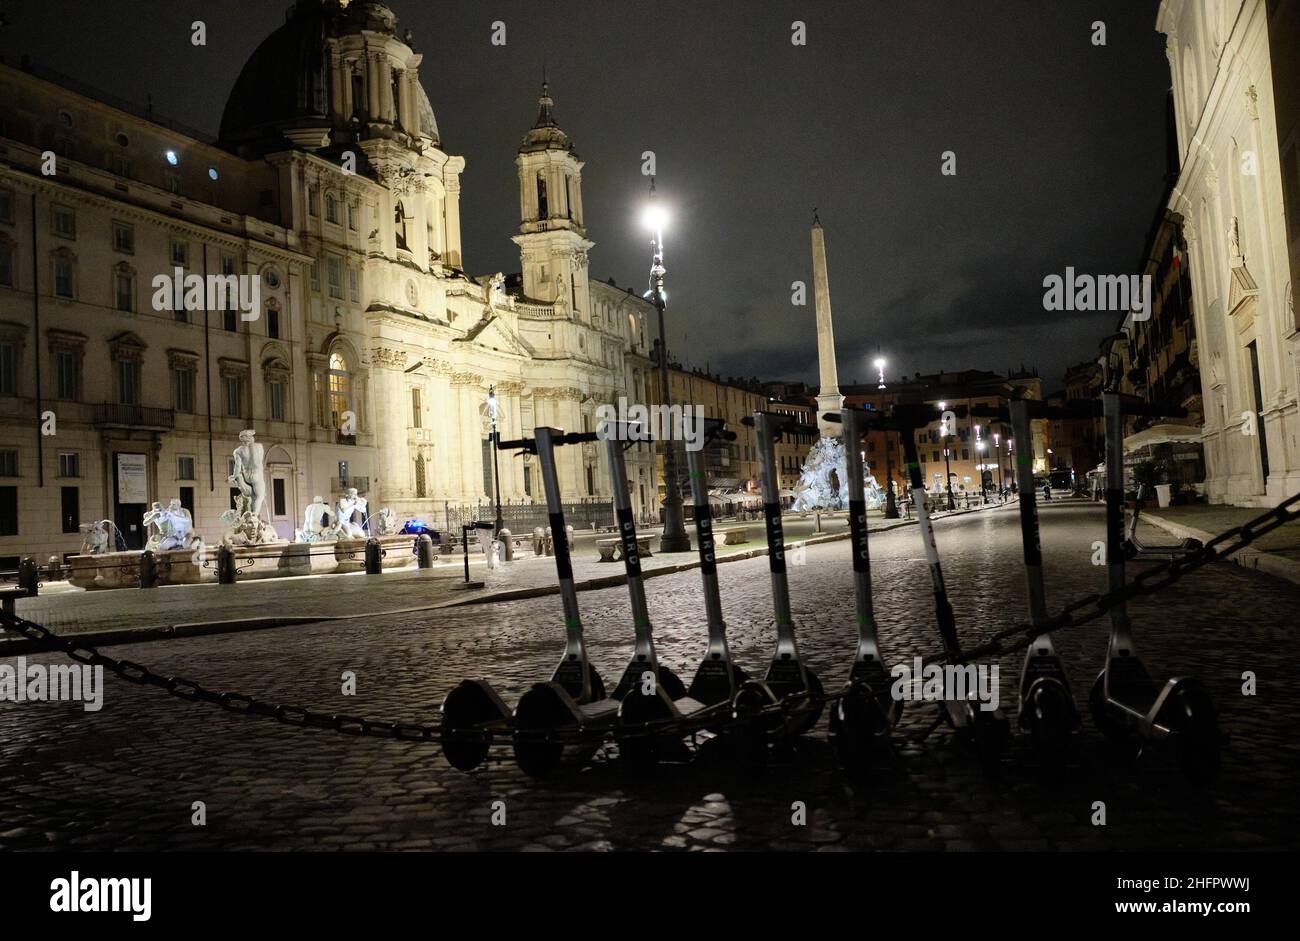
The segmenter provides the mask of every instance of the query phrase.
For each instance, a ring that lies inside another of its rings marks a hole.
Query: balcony
[[[370,485],[368,477],[360,476],[350,476],[344,479],[336,478],[331,478],[331,493],[340,494],[350,488],[354,488],[362,495],[368,494]]]
[[[100,427],[117,427],[136,428],[148,430],[172,430],[175,426],[175,412],[171,409],[167,409],[115,403],[101,403],[94,406],[93,425]]]

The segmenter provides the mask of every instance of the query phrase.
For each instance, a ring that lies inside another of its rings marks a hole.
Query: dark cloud
[[[462,206],[467,265],[475,272],[517,269],[514,149],[533,120],[543,61],[547,64],[559,118],[582,156],[593,275],[644,290],[650,253],[636,216],[647,185],[640,173],[642,151],[656,151],[661,195],[675,213],[667,238],[670,344],[690,361],[732,374],[816,379],[812,307],[791,307],[790,282],[812,280],[808,226],[816,205],[826,226],[841,377],[867,379],[877,344],[891,362],[891,373],[1038,364],[1050,385],[1068,364],[1089,357],[1114,321],[1106,315],[1061,316],[1041,310],[1042,277],[1071,265],[1084,272],[1132,271],[1160,194],[1164,164],[1164,102],[1169,80],[1153,2],[1134,0],[889,0],[674,0],[621,2],[497,0],[392,0],[391,5],[425,57],[421,73],[449,151],[467,157]],[[287,4],[135,1],[126,5],[47,0],[11,12],[0,42],[8,62],[23,53],[99,86],[201,127],[216,128],[226,94],[249,52],[280,22]],[[208,23],[208,48],[191,47],[188,26],[198,18]],[[493,20],[507,23],[507,46],[488,44]],[[940,176],[941,153],[956,152],[958,176]],[[793,20],[807,23],[808,46],[791,46]],[[1107,46],[1091,45],[1091,24],[1107,23]]]

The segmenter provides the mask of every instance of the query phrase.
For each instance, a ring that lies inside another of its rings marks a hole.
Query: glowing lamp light
[[[167,163],[173,166],[177,166],[179,162],[178,154],[173,150],[168,149],[164,155]]]
[[[642,215],[642,223],[648,229],[657,232],[662,231],[666,226],[668,219],[668,213],[662,206],[652,203],[644,211]]]

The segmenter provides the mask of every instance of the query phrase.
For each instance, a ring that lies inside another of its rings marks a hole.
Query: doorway
[[[143,518],[148,504],[148,458],[146,454],[133,452],[113,452],[113,521],[126,548],[132,550],[143,549],[145,541]]]

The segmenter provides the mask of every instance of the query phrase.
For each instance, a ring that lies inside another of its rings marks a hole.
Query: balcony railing
[[[370,485],[368,477],[358,476],[350,476],[347,478],[331,478],[331,491],[334,493],[342,493],[351,488],[355,488],[359,494],[368,494]]]
[[[101,426],[133,427],[171,429],[175,427],[175,411],[169,409],[114,403],[102,403],[95,405],[94,424]]]

